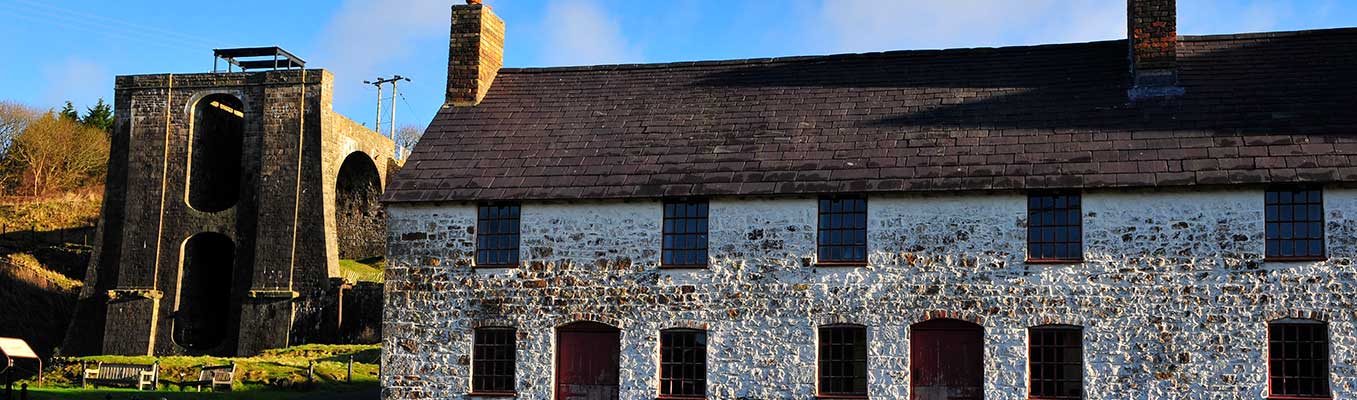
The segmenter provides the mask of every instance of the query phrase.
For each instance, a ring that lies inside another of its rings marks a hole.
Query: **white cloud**
[[[540,61],[548,65],[588,65],[643,62],[640,50],[629,42],[622,32],[621,26],[616,17],[609,15],[597,4],[591,0],[554,0],[547,5],[540,30],[545,40],[538,48],[541,54]]]
[[[44,65],[42,69],[43,81],[51,83],[43,90],[41,97],[44,106],[58,107],[69,99],[81,112],[86,107],[94,105],[99,98],[104,98],[106,102],[112,102],[112,98],[105,93],[114,86],[113,75],[106,66],[86,59],[72,57],[58,63]]]
[[[447,39],[451,3],[446,0],[345,0],[339,10],[327,24],[321,36],[319,57],[308,63],[331,71],[336,77],[336,103],[344,103],[372,93],[360,81],[392,74],[412,74],[408,69],[392,68],[413,63],[426,63],[430,60],[446,59],[445,54],[431,57],[428,53],[435,50],[446,51],[446,44],[442,49],[416,48],[416,42],[433,38]]]
[[[1125,4],[1121,1],[1097,0],[962,0],[946,1],[922,0],[824,0],[819,15],[807,15],[805,32],[810,36],[807,40],[820,43],[820,47],[832,52],[859,52],[910,49],[997,46],[1023,44],[1088,41],[1120,38],[1125,36]]]

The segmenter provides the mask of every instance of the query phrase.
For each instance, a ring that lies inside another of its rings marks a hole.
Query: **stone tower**
[[[115,124],[105,197],[96,244],[77,311],[62,352],[68,354],[170,355],[175,354],[250,355],[265,349],[321,341],[331,277],[338,276],[338,259],[380,256],[383,252],[384,216],[376,200],[394,163],[392,141],[331,110],[333,76],[324,70],[306,69],[296,57],[274,47],[217,55],[247,72],[140,75],[116,77]],[[271,68],[262,61],[237,61],[251,52],[274,51]]]

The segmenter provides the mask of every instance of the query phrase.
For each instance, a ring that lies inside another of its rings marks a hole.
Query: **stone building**
[[[69,354],[169,355],[174,354],[253,355],[261,350],[322,340],[329,310],[335,309],[331,277],[338,276],[338,259],[382,256],[384,219],[378,197],[391,167],[394,142],[331,110],[334,78],[325,70],[305,69],[300,60],[278,48],[218,50],[218,56],[252,71],[118,76],[115,91],[115,120],[106,192],[96,245],[77,312],[62,352]],[[277,68],[244,58],[265,53],[281,55],[283,66]]]
[[[1200,36],[1177,36],[1173,0],[1129,0],[1128,40],[1033,46],[563,68],[499,68],[504,25],[485,5],[453,5],[447,103],[386,193],[389,235],[383,376],[384,398],[651,399],[655,398],[1131,399],[1357,398],[1357,117],[1357,29]]]

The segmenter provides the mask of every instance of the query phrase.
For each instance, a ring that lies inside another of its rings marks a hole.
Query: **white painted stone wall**
[[[472,328],[504,324],[518,328],[518,398],[552,399],[554,327],[578,320],[602,321],[622,329],[622,399],[654,399],[657,393],[658,331],[672,327],[707,327],[709,338],[709,398],[804,399],[815,396],[816,327],[842,321],[868,326],[871,398],[908,399],[909,326],[944,311],[984,325],[986,399],[1026,399],[1027,328],[1049,322],[1084,326],[1087,399],[1260,399],[1266,396],[1266,324],[1271,319],[1312,316],[1328,320],[1331,339],[1331,385],[1335,399],[1357,398],[1356,274],[1352,262],[1357,251],[1357,190],[1329,188],[1325,193],[1329,261],[1301,263],[1263,263],[1263,189],[1241,188],[1235,190],[1090,192],[1083,197],[1086,263],[1075,265],[1029,265],[1024,262],[1026,196],[1021,194],[898,195],[869,197],[869,267],[814,267],[816,202],[814,198],[762,199],[715,198],[710,206],[710,268],[705,270],[659,270],[661,205],[658,201],[525,203],[522,208],[522,265],[516,269],[472,270],[475,204],[395,205],[390,208],[383,384],[387,399],[467,398]]]

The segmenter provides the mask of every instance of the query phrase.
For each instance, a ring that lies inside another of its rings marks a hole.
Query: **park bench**
[[[159,376],[159,361],[151,364],[111,363],[99,362],[94,369],[85,368],[82,378],[82,387],[91,386],[122,387],[133,387],[139,390],[156,390]]]
[[[217,391],[219,386],[226,391],[230,391],[232,386],[237,369],[235,364],[232,362],[225,365],[210,366],[204,365],[199,367],[199,372],[197,380],[185,381],[178,383],[181,391],[186,387],[195,387],[198,391],[202,390],[203,386],[207,386],[212,391]]]

